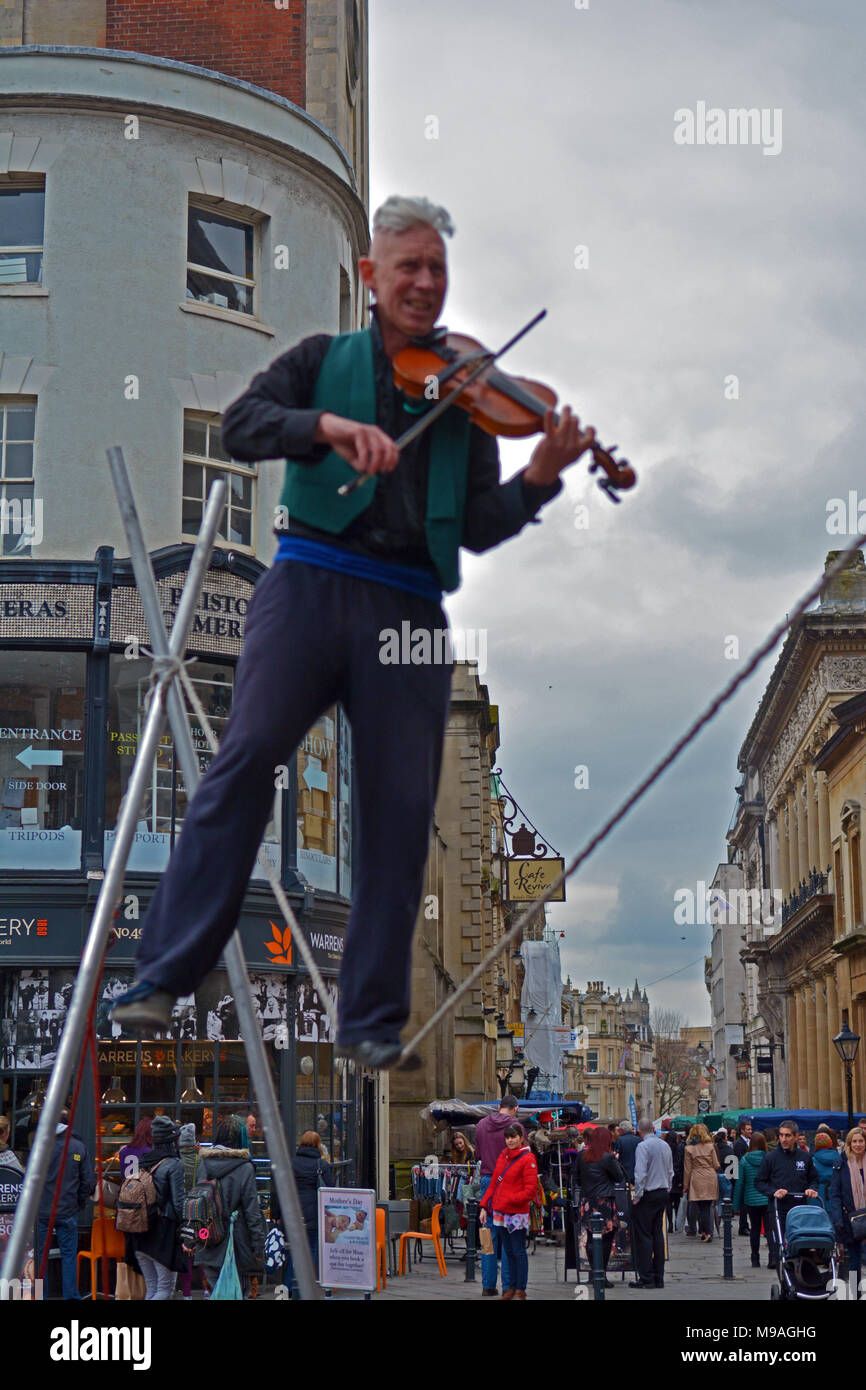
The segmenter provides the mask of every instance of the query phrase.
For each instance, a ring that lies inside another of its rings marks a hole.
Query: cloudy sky
[[[860,0],[581,0],[439,0],[371,0],[371,205],[393,192],[422,193],[450,208],[458,232],[450,246],[451,288],[443,320],[489,344],[500,344],[542,306],[549,316],[506,360],[511,370],[546,381],[638,469],[639,486],[614,507],[578,462],[542,522],[495,552],[465,559],[463,589],[448,604],[454,626],[487,630],[487,685],[500,710],[500,762],[507,785],[555,848],[569,859],[738,667],[725,656],[726,638],[737,637],[741,662],[810,585],[838,538],[827,535],[827,502],[862,484],[864,274],[864,11]],[[702,970],[710,929],[674,925],[674,893],[714,874],[735,800],[736,755],[776,657],[768,659],[723,714],[568,885],[568,902],[551,910],[551,922],[564,933],[563,966],[579,984],[602,975],[611,986],[654,982],[650,1000],[700,1024],[710,1017]],[[763,144],[675,143],[676,113],[700,105],[766,111]],[[533,446],[527,441],[502,447],[504,476],[524,466]],[[589,789],[574,790],[576,765],[589,767]],[[575,507],[589,507],[589,528],[577,531]],[[587,247],[588,266],[575,267],[578,246]]]

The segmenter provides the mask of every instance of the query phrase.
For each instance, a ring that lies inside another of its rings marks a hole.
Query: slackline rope
[[[403,1048],[401,1060],[406,1059],[479,981],[494,962],[543,911],[545,905],[661,777],[750,676],[783,635],[819,596],[823,587],[845,568],[866,542],[866,533],[862,533],[849,548],[839,553],[837,560],[822,575],[789,616],[775,627],[765,641],[754,653],[742,671],[731,680],[703,713],[609,818],[541,897],[513,924],[454,992],[442,1004]]]

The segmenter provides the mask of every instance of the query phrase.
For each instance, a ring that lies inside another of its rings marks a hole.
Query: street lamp
[[[848,1130],[854,1127],[853,1107],[852,1072],[860,1041],[860,1036],[850,1030],[846,1012],[843,1016],[842,1028],[833,1040],[834,1045],[840,1058],[845,1065],[848,1115]]]

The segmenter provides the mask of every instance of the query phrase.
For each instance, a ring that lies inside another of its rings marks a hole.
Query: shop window
[[[219,308],[249,315],[255,314],[255,226],[251,221],[228,217],[208,206],[200,205],[190,200],[188,212],[187,298]]]
[[[44,209],[45,193],[44,186],[13,186],[0,187],[0,286],[31,284],[41,284],[44,238]]]
[[[146,700],[150,686],[151,662],[146,659],[128,659],[119,655],[110,657],[106,811],[105,852],[107,863],[116,835],[116,823],[121,801],[126,790],[146,720]],[[130,871],[161,872],[166,866],[172,848],[182,826],[187,804],[186,789],[170,730],[163,733],[154,761],[144,804],[141,809],[128,865]],[[232,666],[200,660],[193,669],[191,679],[218,740],[230,716],[234,671]],[[264,838],[266,858],[279,870],[280,858],[280,794],[276,792],[272,817],[266,828]],[[213,754],[195,715],[186,708],[202,775],[208,770]],[[252,877],[264,877],[264,870],[256,864]]]
[[[83,800],[85,721],[84,716],[85,656],[77,653],[15,651],[4,652],[0,685],[0,869],[76,869],[80,867]]]
[[[351,890],[352,843],[351,834],[351,737],[348,721],[342,711],[333,706],[308,732],[297,754],[298,801],[297,806],[297,860],[300,871],[313,886],[337,892],[338,888],[338,844],[339,848],[339,891],[348,897]]]
[[[11,397],[0,401],[0,553],[4,558],[29,557],[32,553],[32,544],[40,544],[42,537],[42,507],[35,499],[34,452],[36,406],[32,401]]]
[[[184,540],[196,540],[201,525],[208,494],[214,482],[221,478],[227,485],[227,501],[217,533],[218,540],[248,550],[254,549],[254,526],[257,474],[255,465],[245,465],[232,460],[222,444],[219,418],[186,413],[184,417],[183,440],[182,531]]]

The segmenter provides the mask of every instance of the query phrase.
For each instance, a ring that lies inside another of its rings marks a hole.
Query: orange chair
[[[382,1208],[376,1207],[376,1248],[377,1270],[377,1293],[387,1285],[387,1256],[386,1221],[386,1213]]]
[[[398,1271],[400,1275],[405,1274],[406,1242],[412,1240],[424,1241],[428,1240],[433,1242],[434,1249],[441,1276],[446,1277],[447,1271],[441,1241],[439,1217],[441,1203],[437,1203],[433,1208],[431,1218],[431,1234],[411,1231],[401,1234],[399,1241],[399,1264]]]
[[[95,1301],[97,1293],[96,1265],[99,1259],[121,1261],[125,1259],[125,1238],[123,1232],[117,1230],[112,1218],[95,1216],[93,1221],[90,1250],[79,1250],[77,1257],[77,1271],[82,1260],[89,1262],[91,1269],[91,1296]]]

